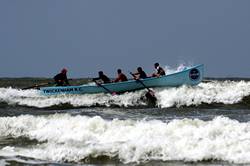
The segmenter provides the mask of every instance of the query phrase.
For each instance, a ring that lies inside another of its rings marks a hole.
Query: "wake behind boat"
[[[204,65],[198,65],[193,67],[185,69],[182,71],[167,75],[159,77],[153,77],[139,80],[129,80],[124,82],[110,83],[98,85],[90,85],[68,86],[45,87],[40,88],[41,93],[44,95],[48,95],[69,94],[83,94],[104,93],[108,93],[112,92],[117,93],[121,93],[129,91],[133,91],[143,89],[144,89],[146,85],[147,88],[162,87],[177,87],[183,85],[195,85],[199,84],[202,80],[203,79],[203,75]]]

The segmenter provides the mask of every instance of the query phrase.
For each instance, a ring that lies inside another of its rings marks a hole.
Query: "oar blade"
[[[157,99],[153,91],[148,91],[145,95],[145,96],[147,100],[148,105],[153,106],[155,106],[157,102]]]

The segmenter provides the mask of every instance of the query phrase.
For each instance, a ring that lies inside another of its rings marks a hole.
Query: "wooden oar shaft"
[[[46,83],[42,83],[33,85],[33,86],[22,88],[22,90],[25,90],[29,89],[36,88],[43,86],[53,84],[57,84],[54,82],[48,82]],[[74,80],[72,79],[68,79],[68,81]]]
[[[147,95],[145,95],[149,102],[150,103],[153,105],[156,105],[157,98],[155,96],[154,91],[148,88],[143,82],[144,81],[139,80],[141,79],[136,79],[135,75],[131,72],[130,73],[136,80],[137,81],[142,85],[144,85],[142,86],[148,90],[149,91],[145,94]]]
[[[113,92],[101,84],[99,83],[95,80],[94,81],[96,84],[104,89],[109,93],[113,95],[114,95],[114,92]]]
[[[42,84],[38,84],[28,87],[22,88],[22,90],[32,89],[33,88],[37,88],[42,86],[52,84],[50,83],[40,83]]]
[[[153,91],[151,90],[139,79],[136,80],[141,83],[144,87],[145,88],[149,91]]]
[[[149,89],[140,79],[136,79],[136,81],[140,82],[143,86],[145,88],[149,91],[153,91]],[[135,79],[136,77],[135,76],[131,71],[130,73]]]

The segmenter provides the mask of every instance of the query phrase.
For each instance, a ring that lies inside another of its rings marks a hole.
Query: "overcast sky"
[[[101,69],[113,78],[117,68],[122,68],[125,72],[135,70],[137,66],[142,66],[148,74],[153,72],[153,63],[158,62],[163,66],[175,67],[182,63],[191,64],[205,64],[205,76],[227,77],[232,76],[250,77],[250,0],[125,0],[121,1],[117,0],[0,0],[0,77],[21,77],[25,76],[52,77],[64,67],[69,69],[68,77],[93,77]]]

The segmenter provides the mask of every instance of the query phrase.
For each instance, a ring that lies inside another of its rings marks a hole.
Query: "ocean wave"
[[[250,95],[250,82],[242,81],[237,82],[233,81],[211,81],[213,82],[205,83],[201,83],[197,86],[190,87],[186,86],[182,86],[177,88],[168,88],[161,90],[157,93],[157,98],[159,99],[158,104],[161,107],[165,108],[172,107],[177,106],[175,107],[186,106],[198,106],[204,104],[210,104],[221,103],[227,105],[239,103],[246,97]]]
[[[213,160],[226,161],[236,163],[250,163],[250,122],[243,123],[223,117],[217,117],[210,121],[204,121],[196,119],[187,119],[166,121],[152,120],[106,120],[99,117],[73,116],[66,114],[57,114],[48,116],[38,116],[26,115],[15,117],[4,117],[0,118],[0,133],[1,137],[12,137],[14,138],[25,137],[31,140],[37,140],[39,143],[30,147],[28,146],[6,146],[0,149],[0,156],[22,156],[45,160],[73,162],[81,162],[88,158],[97,158],[103,156],[107,156],[111,158],[117,158],[124,163],[141,163],[154,160],[161,161],[194,161]]]
[[[31,107],[44,108],[63,105],[68,104],[73,106],[71,107],[83,107],[100,106],[104,106],[109,107],[113,105],[122,107],[135,106],[146,105],[145,101],[141,100],[141,97],[144,92],[143,91],[139,91],[135,92],[125,93],[121,95],[117,95],[113,96],[109,94],[102,94],[104,93],[96,94],[73,95],[67,95],[45,96],[41,95],[38,90],[23,90],[8,88],[0,88],[0,102],[2,103],[6,103],[10,105],[15,105],[26,106]]]
[[[158,100],[156,105],[161,108],[178,107],[201,106],[205,104],[208,105],[218,104],[231,105],[239,103],[245,102],[246,105],[250,105],[248,100],[245,101],[243,99],[250,96],[250,82],[246,81],[213,81],[206,83],[201,83],[196,86],[185,86],[170,88],[157,88],[153,89]],[[60,109],[60,106],[69,105],[73,107],[80,107],[103,106],[108,107],[112,106],[127,107],[135,107],[146,106],[147,104],[144,96],[146,92],[146,90],[131,92],[113,96],[109,94],[96,94],[74,95],[42,96],[38,90],[24,90],[9,88],[0,88],[0,103],[4,103],[10,105],[15,105],[32,107],[43,108],[59,106],[55,108]]]

